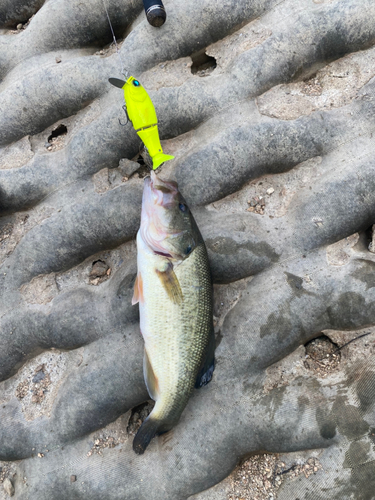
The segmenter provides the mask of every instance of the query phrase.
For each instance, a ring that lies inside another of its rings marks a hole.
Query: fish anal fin
[[[173,265],[169,262],[162,270],[156,268],[156,272],[167,294],[170,299],[174,304],[181,305],[183,300],[183,296],[180,284],[176,275],[173,269]]]
[[[145,348],[144,353],[143,368],[144,378],[148,392],[151,398],[155,401],[157,401],[159,394],[159,386],[157,377],[155,375],[148,357],[146,349]]]
[[[132,301],[132,305],[134,305],[138,303],[139,302],[143,302],[144,299],[143,294],[143,282],[142,277],[140,273],[138,273],[134,284],[134,291]]]
[[[208,346],[207,345],[206,353],[196,379],[195,388],[200,388],[206,385],[210,382],[212,378],[215,365],[215,358],[214,356],[216,344],[214,331],[212,327],[210,334]]]

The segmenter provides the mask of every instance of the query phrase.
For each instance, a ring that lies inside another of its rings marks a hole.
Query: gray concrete
[[[323,379],[303,368],[268,390],[269,370],[326,330],[353,331],[375,324],[374,254],[367,250],[375,217],[374,144],[375,112],[374,25],[375,6],[371,0],[217,2],[204,0],[194,6],[182,0],[166,1],[167,21],[161,29],[152,28],[146,21],[141,2],[108,2],[110,15],[120,44],[120,59],[114,48],[102,1],[49,1],[0,2],[0,383],[0,467],[14,467],[15,499],[155,499],[226,500],[227,491],[219,485],[243,457],[266,451],[284,453],[321,449],[320,461],[326,473],[283,483],[276,498],[373,500],[375,491],[372,447],[375,395],[374,363],[370,356],[348,356],[338,371]],[[161,167],[160,177],[176,179],[198,223],[207,246],[215,285],[216,367],[211,384],[195,392],[174,431],[153,440],[143,457],[134,455],[127,423],[133,408],[148,399],[142,372],[142,340],[139,331],[137,307],[130,306],[136,267],[134,238],[139,225],[143,181],[134,163],[129,173],[122,165],[137,157],[142,145],[130,124],[121,127],[123,92],[108,85],[108,77],[121,77],[122,66],[146,85],[156,107],[163,149],[177,158]],[[202,68],[191,74],[192,58],[203,51],[216,58],[216,68]],[[98,436],[118,436],[115,446],[91,453]],[[89,274],[97,260],[103,261],[109,273],[96,280]],[[63,123],[67,132],[53,139],[52,132]],[[35,13],[30,24],[14,33],[15,23],[24,23]]]

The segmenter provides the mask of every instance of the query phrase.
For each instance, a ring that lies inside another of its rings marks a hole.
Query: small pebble
[[[75,475],[71,475],[70,477],[70,481],[71,483],[76,482],[77,478],[77,476]]]
[[[270,195],[275,191],[274,188],[270,187],[272,188],[267,189],[266,193],[269,195]]]
[[[6,493],[11,497],[14,495],[15,491],[14,487],[10,479],[8,478],[6,478],[3,482],[3,486]]]
[[[61,57],[56,57],[55,59],[56,63],[61,63],[62,60]]]
[[[21,23],[20,22],[17,26],[17,30],[19,30],[19,31],[23,28],[23,24]]]

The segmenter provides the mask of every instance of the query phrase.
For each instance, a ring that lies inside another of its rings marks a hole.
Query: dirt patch
[[[177,87],[182,85],[187,79],[192,77],[191,71],[191,67],[193,63],[191,57],[186,57],[171,61],[167,61],[159,64],[143,73],[140,81],[147,90],[158,90],[164,87]]]
[[[41,208],[38,207],[34,210],[29,210],[29,213],[21,212],[3,219],[4,225],[0,227],[0,264],[13,252],[19,242],[27,232],[44,220],[50,217],[54,213],[54,209],[48,206]]]
[[[0,500],[5,500],[9,498],[9,495],[5,492],[4,485],[7,479],[11,481],[13,485],[14,483],[14,479],[16,476],[16,469],[17,463],[15,462],[4,462],[0,461]]]
[[[351,54],[329,64],[317,72],[315,76],[304,81],[278,85],[257,98],[257,103],[260,113],[264,115],[285,120],[292,120],[304,115],[308,115],[319,109],[327,109],[345,106],[355,99],[359,91],[369,80],[375,76],[374,62],[375,54],[375,48]]]
[[[326,253],[327,257],[327,261],[330,265],[335,266],[342,266],[346,264],[350,261],[351,255],[351,249],[355,246],[359,239],[359,235],[360,234],[356,233],[327,247]]]
[[[349,360],[353,363],[356,359],[363,360],[375,354],[375,327],[374,326],[352,331],[326,330],[324,332],[325,335],[330,338],[333,343],[337,345],[340,349],[341,361]]]
[[[259,20],[254,20],[243,27],[234,33],[215,43],[206,48],[206,55],[214,57],[219,71],[224,71],[229,69],[234,60],[243,53],[261,44],[272,35],[272,31],[268,28]]]
[[[30,389],[29,388],[29,381],[27,380],[23,380],[25,381],[20,382],[16,388],[15,394],[18,399],[20,400],[27,396],[28,393]]]
[[[30,141],[28,135],[20,140],[6,147],[0,149],[0,169],[11,169],[20,168],[33,158],[34,154],[31,147]]]
[[[142,424],[151,412],[154,406],[154,401],[149,401],[139,405],[131,410],[131,414],[128,421],[127,430],[128,435],[135,435]]]
[[[320,176],[324,172],[324,168],[321,157],[316,157],[305,161],[288,171],[280,174],[268,175],[253,180],[244,185],[241,190],[209,205],[208,209],[212,208],[218,210],[228,213],[248,211],[254,213],[271,217],[281,217],[285,215],[294,198],[299,194],[301,190],[312,184],[316,178]]]
[[[115,249],[98,253],[85,260],[84,262],[72,268],[65,272],[57,273],[56,276],[56,281],[59,292],[65,292],[81,286],[84,284],[91,285],[96,283],[90,283],[90,280],[101,279],[98,275],[90,277],[90,274],[93,270],[93,265],[95,262],[102,261],[111,269],[110,273],[104,277],[104,281],[115,274],[126,262],[135,261],[136,249],[136,245],[134,239],[121,245]]]
[[[324,379],[331,375],[340,373],[341,353],[339,349],[345,342],[339,343],[335,343],[326,335],[322,335],[309,342],[304,346],[300,346],[292,353],[282,360],[268,367],[266,371],[266,376],[263,387],[264,393],[268,394],[273,390],[288,385],[298,377],[311,377],[312,375],[320,379]]]
[[[107,263],[101,260],[98,260],[93,262],[91,272],[90,270],[89,278],[90,284],[96,286],[107,280],[110,276],[111,272],[111,269]]]
[[[102,450],[106,448],[113,448],[119,444],[119,442],[115,438],[111,436],[108,436],[104,438],[96,438],[94,442],[94,444],[91,449],[87,454],[87,458],[93,455],[94,453],[103,456]]]
[[[65,379],[69,372],[69,366],[73,366],[79,362],[80,358],[80,349],[70,352],[60,352],[55,349],[51,349],[26,363],[14,377],[12,384],[7,384],[7,388],[2,391],[1,403],[6,404],[15,396],[19,401],[25,420],[30,421],[42,416],[49,417],[60,386]]]
[[[306,368],[320,378],[324,378],[338,368],[341,360],[341,354],[338,345],[332,342],[327,336],[324,335],[309,342],[305,345],[305,352],[306,352],[304,364],[305,368]]]
[[[53,300],[54,297],[58,294],[58,290],[55,277],[55,272],[47,275],[41,275],[33,278],[29,283],[22,286],[20,291],[27,303],[34,304],[46,304]]]
[[[51,383],[51,379],[49,373],[46,371],[45,364],[39,365],[35,368],[34,375],[30,381],[30,379],[26,379],[18,384],[16,388],[16,397],[20,400],[26,398],[31,391],[31,399],[31,403],[37,404],[41,404],[44,399],[47,392]]]
[[[4,241],[10,237],[12,233],[13,229],[13,224],[11,223],[7,223],[1,228],[0,233],[0,243]]]
[[[127,427],[127,423],[131,414],[131,410],[125,414],[121,415],[117,420],[109,424],[104,428],[92,434],[92,445],[90,450],[88,451],[87,456],[89,457],[94,454],[103,455],[103,450],[107,448],[113,448],[120,444],[125,443],[128,439]]]
[[[104,47],[100,50],[95,52],[94,56],[95,55],[103,57],[108,57],[116,53],[117,52],[117,48],[120,49],[124,41],[123,39],[116,39],[117,47],[116,46],[115,42],[112,42]]]
[[[252,457],[236,468],[230,477],[231,481],[231,491],[226,498],[229,500],[270,500],[276,498],[277,491],[283,482],[297,477],[303,475],[307,478],[321,470],[322,466],[317,457],[310,457],[305,462],[298,460],[291,464],[286,465],[280,458],[278,454],[266,454],[262,455],[257,455]]]
[[[264,215],[265,211],[265,209],[266,201],[264,197],[260,195],[261,196],[256,196],[247,202],[249,206],[247,209],[248,212],[251,212],[256,213],[260,215]],[[274,192],[274,188],[269,188],[268,192],[272,193]]]

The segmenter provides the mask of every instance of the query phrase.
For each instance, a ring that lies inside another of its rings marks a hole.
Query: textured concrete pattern
[[[0,0],[0,500],[13,496],[17,500],[147,500],[290,500],[375,500],[375,472],[375,343],[375,259],[372,227],[375,222],[375,5],[373,0],[255,0],[250,2],[166,0],[167,21],[159,30],[147,24],[141,0]],[[122,111],[123,93],[109,84],[108,77],[123,78],[123,70],[139,79],[148,90],[157,111],[163,149],[176,158],[159,169],[161,177],[176,180],[196,219],[208,249],[215,291],[216,368],[211,383],[193,394],[176,428],[152,441],[144,456],[136,456],[131,448],[135,430],[150,409],[142,372],[143,342],[139,331],[138,308],[130,306],[136,272],[135,235],[139,226],[145,162],[141,142]],[[236,467],[247,457],[267,452],[264,464]],[[118,41],[117,53],[107,19],[106,6]],[[246,481],[259,485],[251,490]],[[265,480],[255,482],[258,472]]]

